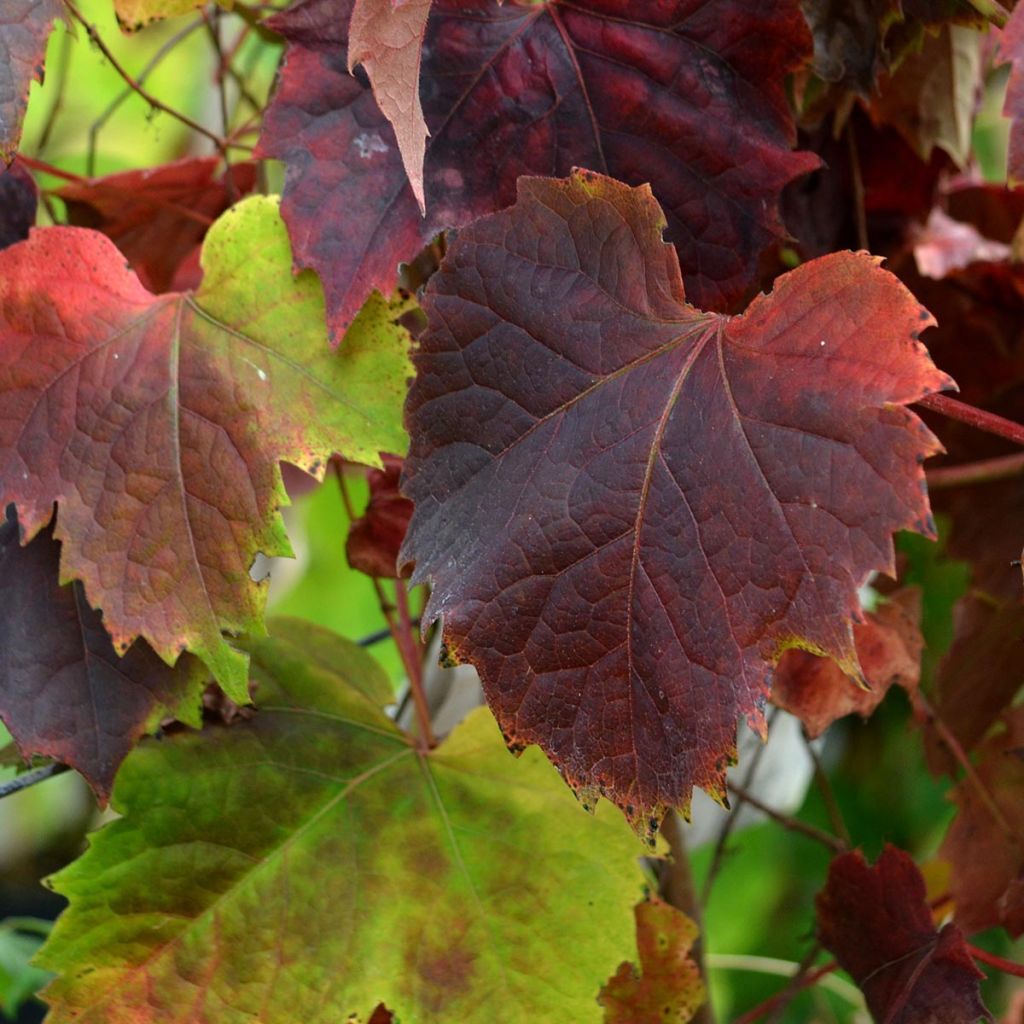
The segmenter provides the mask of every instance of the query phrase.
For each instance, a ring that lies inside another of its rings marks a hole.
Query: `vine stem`
[[[787,829],[799,833],[824,845],[835,853],[847,852],[849,847],[842,839],[815,826],[783,813],[765,804],[744,788],[735,784],[730,781],[728,785],[731,792]]]
[[[397,649],[405,670],[414,704],[419,728],[419,742],[422,750],[430,750],[438,744],[432,728],[431,717],[423,683],[422,662],[409,611],[408,597],[404,581],[400,579],[395,581],[396,601],[392,605],[378,577],[370,577],[379,605]],[[349,521],[354,522],[357,516],[349,495],[342,465],[339,460],[333,460],[332,464]]]
[[[153,108],[168,114],[192,130],[213,142],[221,156],[226,159],[227,144],[224,139],[183,113],[165,104],[146,89],[126,70],[107,45],[98,31],[82,14],[73,0],[64,0],[65,6],[71,14],[81,25],[90,39],[125,83]]]
[[[784,999],[791,1000],[798,992],[815,984],[838,969],[838,962],[831,961],[814,970],[806,973],[799,980],[798,986],[788,986],[751,1009],[735,1020],[733,1024],[751,1024],[763,1018],[777,1008]]]
[[[63,773],[69,770],[69,766],[61,763],[52,763],[18,776],[0,786],[0,798],[6,797],[35,785],[47,779]]]
[[[968,951],[972,957],[1007,974],[1017,977],[1024,978],[1024,965],[1005,959],[967,942]]]
[[[930,490],[1000,481],[1020,475],[1024,470],[1024,452],[952,466],[936,468],[926,471],[926,480]]]
[[[945,395],[935,393],[920,399],[916,404],[952,419],[967,424],[985,432],[999,436],[1024,446],[1024,426],[1000,416],[980,409]]]

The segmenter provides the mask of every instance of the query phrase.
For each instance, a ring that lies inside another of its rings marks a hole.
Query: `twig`
[[[869,237],[868,233],[865,209],[865,193],[859,157],[852,119],[847,121],[846,129],[852,178],[854,208],[858,245],[861,250],[870,251]]]
[[[926,480],[930,490],[998,481],[1014,477],[1024,473],[1024,453],[1016,453],[1010,455],[981,460],[960,465],[931,469],[926,472]]]
[[[808,753],[813,765],[815,782],[826,808],[833,831],[841,838],[848,848],[852,846],[852,840],[833,789],[821,762],[820,758],[811,740],[805,731],[803,736]]]
[[[784,988],[774,996],[775,1004],[769,1008],[765,1018],[765,1024],[778,1024],[788,1006],[805,986],[807,977],[811,974],[814,963],[822,949],[820,942],[815,941],[799,964],[799,968]]]
[[[739,785],[729,782],[729,790],[748,803],[787,829],[799,833],[824,845],[836,853],[846,852],[849,848],[843,840],[815,826],[785,814],[765,804]]]
[[[985,432],[1008,439],[1020,445],[1024,445],[1024,426],[992,413],[980,409],[942,394],[931,394],[919,400],[916,404],[952,419],[967,424]]]
[[[966,943],[968,950],[972,957],[1005,973],[1018,977],[1024,978],[1024,965],[1000,957],[970,943]]]
[[[125,69],[106,44],[95,27],[85,19],[72,0],[64,0],[65,5],[74,18],[82,25],[86,33],[124,82],[154,109],[164,112],[197,133],[207,138],[214,144],[221,155],[225,157],[227,146],[225,140],[185,114],[169,106],[149,92]]]
[[[52,763],[18,776],[0,786],[0,798],[9,796],[69,770],[69,766],[61,763]]]
[[[733,1024],[752,1024],[757,1021],[776,1008],[783,998],[791,999],[796,993],[789,994],[789,986],[751,1009],[735,1020]],[[828,978],[838,969],[838,965],[835,961],[831,961],[815,970],[804,975],[798,992],[824,979]],[[844,997],[853,1005],[854,1001],[853,994],[847,992],[846,982],[840,990],[833,986],[828,986],[834,991]],[[863,1000],[858,990],[849,986],[857,995],[856,1005],[863,1006]],[[780,970],[766,973],[782,973]],[[831,981],[840,981],[837,977]]]
[[[669,809],[661,824],[661,833],[669,845],[671,857],[661,884],[662,894],[666,901],[688,915],[698,927],[698,935],[691,952],[692,958],[697,965],[708,996],[692,1018],[693,1024],[715,1024],[714,1012],[710,1000],[710,987],[707,983],[707,969],[704,957],[702,921],[702,906],[696,893],[686,841],[686,837],[677,812]]]
[[[63,109],[66,89],[71,50],[71,37],[65,30],[60,37],[60,48],[57,60],[55,94],[35,148],[37,153],[43,152],[47,146],[54,127]]]

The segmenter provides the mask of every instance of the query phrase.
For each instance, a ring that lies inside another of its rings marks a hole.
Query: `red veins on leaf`
[[[383,456],[384,470],[371,469],[368,473],[370,497],[366,512],[352,523],[346,545],[346,554],[350,566],[370,576],[382,578],[398,578],[397,560],[412,514],[413,504],[399,493],[399,480],[403,461],[395,456]]]
[[[220,162],[215,158],[191,158],[158,167],[129,171],[69,184],[56,192],[66,203],[69,223],[100,231],[117,244],[146,288],[157,293],[172,290],[185,290],[197,286],[201,277],[198,254],[205,232],[214,219],[240,198],[254,190],[256,182],[256,165],[251,162],[236,163],[222,177],[216,173]]]
[[[0,652],[0,714],[24,756],[41,753],[73,766],[85,776],[102,802],[108,800],[117,768],[144,732],[163,713],[179,713],[198,727],[199,699],[207,677],[199,661],[186,655],[171,669],[141,639],[119,658],[102,623],[102,615],[87,604],[81,584],[58,585],[59,547],[49,526],[24,548],[19,545],[17,521],[11,512],[0,528]]]
[[[874,1020],[891,1024],[972,1024],[980,1018],[991,1019],[980,997],[978,983],[984,976],[972,959],[960,929],[951,923],[936,931],[926,899],[925,882],[910,856],[888,844],[872,868],[858,850],[833,859],[824,891],[816,899],[819,938],[863,991]]]
[[[876,612],[868,614],[864,622],[853,626],[857,656],[869,690],[842,671],[834,661],[799,650],[788,651],[779,662],[772,679],[772,703],[802,719],[809,737],[817,737],[839,718],[855,713],[866,719],[875,711],[893,685],[900,685],[913,694],[919,683],[923,640],[920,630],[920,591],[910,588],[896,594]]]
[[[59,0],[4,0],[0,10],[0,162],[11,163],[18,148],[31,82],[42,78],[46,45],[54,20],[63,14],[63,6]]]
[[[340,336],[372,288],[391,293],[399,261],[408,261],[442,228],[458,226],[514,202],[516,178],[524,174],[564,175],[581,165],[634,184],[649,182],[668,217],[668,238],[676,245],[691,299],[716,310],[732,304],[752,282],[761,250],[783,233],[776,202],[784,185],[820,163],[812,154],[791,152],[795,132],[784,92],[785,75],[810,57],[811,39],[797,0],[783,0],[768,6],[752,0],[637,2],[627,8],[612,0],[500,4],[493,0],[433,0],[422,55],[419,92],[428,133],[423,174],[426,217],[422,217],[401,157],[409,142],[403,119],[402,153],[387,118],[396,104],[377,105],[369,88],[347,73],[348,65],[364,59],[363,46],[346,55],[352,0],[305,0],[269,22],[290,43],[277,94],[266,112],[259,153],[285,161],[287,173],[282,211],[290,229],[298,266],[315,268],[324,282],[333,336]],[[367,69],[379,95],[382,67],[372,61]],[[407,78],[409,49],[403,49],[403,75]]]
[[[434,586],[424,621],[442,616],[453,656],[474,662],[510,747],[539,743],[587,804],[603,792],[645,827],[667,806],[687,806],[694,784],[721,795],[740,715],[761,733],[770,667],[788,646],[829,654],[846,672],[858,672],[850,619],[860,613],[855,590],[873,568],[893,572],[891,533],[905,527],[932,534],[921,463],[939,444],[904,404],[951,385],[916,339],[933,319],[872,256],[842,253],[818,259],[783,277],[739,318],[703,313],[686,303],[675,251],[660,238],[664,220],[652,194],[585,171],[565,180],[521,179],[517,205],[462,230],[426,291],[428,318],[406,411],[412,442],[403,489],[416,505],[402,558]]]

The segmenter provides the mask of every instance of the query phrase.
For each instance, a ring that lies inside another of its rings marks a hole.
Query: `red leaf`
[[[378,106],[393,127],[405,170],[421,212],[425,212],[423,165],[427,132],[420,101],[419,86],[422,45],[432,0],[353,0],[350,26],[349,71],[360,63],[365,68]]]
[[[691,956],[691,949],[699,934],[696,924],[680,910],[656,898],[650,898],[636,905],[635,912],[640,968],[626,961],[603,987],[597,1001],[605,1008],[604,1024],[686,1024],[706,1000],[706,992],[698,966]]]
[[[662,215],[647,188],[632,189],[596,174],[580,173],[567,180],[521,179],[517,205],[463,229],[427,290],[428,329],[421,337],[417,376],[406,407],[412,441],[404,490],[416,506],[402,558],[434,586],[425,622],[443,614],[451,652],[480,668],[488,698],[511,747],[538,742],[588,803],[603,790],[633,818],[688,803],[693,784],[724,794],[724,768],[735,755],[735,721],[743,715],[761,732],[769,666],[792,645],[830,655],[847,671],[857,671],[850,621],[859,609],[855,590],[872,568],[892,571],[891,531],[905,527],[932,533],[921,464],[939,445],[904,404],[949,385],[916,338],[933,320],[902,286],[865,254],[842,253],[816,260],[779,279],[772,296],[757,298],[741,318],[704,314],[685,303],[675,252],[661,241]]]
[[[870,868],[859,850],[838,856],[831,864],[825,890],[816,899],[819,938],[863,991],[874,1020],[883,1024],[971,1024],[980,1018],[991,1019],[981,1000],[978,983],[984,976],[973,962],[960,929],[950,923],[937,932],[925,899],[925,882],[910,856],[887,844],[875,866]]]
[[[149,291],[183,290],[199,284],[198,249],[209,225],[237,199],[253,190],[256,182],[254,162],[232,165],[229,176],[217,177],[217,158],[191,158],[153,168],[124,172],[64,186],[56,193],[66,202],[69,223],[101,231],[117,244]],[[175,279],[180,267],[190,257],[195,265],[188,280]]]
[[[1024,6],[1018,6],[1014,10],[1002,32],[999,47],[999,55],[1012,65],[1009,78],[1003,112],[1012,122],[1010,134],[1008,160],[1008,180],[1011,185],[1024,184]]]
[[[140,639],[120,658],[103,627],[101,613],[89,607],[80,584],[58,585],[59,544],[53,539],[50,525],[25,547],[19,546],[17,521],[9,509],[7,521],[0,525],[0,651],[0,713],[23,755],[42,754],[61,760],[83,773],[101,801],[108,800],[116,771],[131,748],[160,715],[180,713],[198,727],[199,703],[206,677],[199,662],[186,655],[171,669]]]
[[[956,923],[968,934],[1000,924],[1014,937],[1024,934],[1024,749],[1024,708],[1018,707],[1006,715],[1004,728],[982,745],[974,779],[964,778],[953,791],[952,798],[958,807],[958,813],[947,834],[940,853],[952,866],[950,892],[954,902]]]
[[[402,464],[401,458],[385,455],[383,470],[369,470],[370,499],[365,513],[352,523],[346,545],[346,553],[350,566],[370,576],[382,578],[398,578],[397,559],[412,513],[412,503],[400,495],[398,487]]]
[[[567,174],[574,165],[591,167],[635,184],[650,181],[669,218],[669,238],[678,248],[692,299],[719,309],[738,298],[753,278],[760,250],[783,233],[776,206],[783,185],[819,164],[813,155],[789,152],[795,135],[784,89],[785,75],[808,56],[811,42],[796,0],[781,0],[768,8],[752,0],[644,2],[630,4],[628,21],[613,0],[502,5],[493,0],[435,0],[426,32],[420,92],[429,133],[424,170],[427,217],[421,218],[390,126],[367,88],[347,74],[347,29],[352,0],[303,0],[270,22],[290,43],[278,91],[266,114],[259,152],[287,163],[283,212],[291,231],[298,266],[315,268],[324,281],[333,335],[338,338],[371,288],[393,291],[396,265],[411,258],[442,228],[459,226],[514,201],[516,179],[523,174]]]
[[[910,588],[896,594],[875,613],[869,613],[865,622],[854,626],[854,637],[860,666],[871,689],[865,689],[830,660],[800,650],[787,651],[776,668],[772,682],[772,702],[800,718],[811,738],[821,735],[836,719],[855,713],[866,719],[875,711],[892,685],[900,685],[912,693],[916,691],[920,678],[920,663],[923,640],[920,631],[920,591]]]
[[[5,170],[0,169],[0,250],[28,237],[30,228],[35,224],[37,213],[38,191],[33,178],[20,164],[15,164]]]
[[[9,164],[13,159],[19,144],[31,81],[41,81],[47,41],[55,19],[63,14],[63,6],[59,0],[3,0],[3,7],[0,11],[0,161]]]

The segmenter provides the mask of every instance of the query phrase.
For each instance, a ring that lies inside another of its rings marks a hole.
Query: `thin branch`
[[[22,774],[0,786],[0,799],[9,796],[69,770],[69,766],[61,763],[52,763]]]
[[[804,975],[799,989],[790,996],[789,986],[751,1009],[735,1020],[734,1024],[753,1024],[775,1009],[779,1005],[783,998],[791,999],[798,992],[813,985],[829,976],[838,969],[838,965],[834,960]],[[847,996],[848,1000],[852,1003],[853,999]],[[864,1001],[860,1000],[861,1006]]]
[[[865,208],[865,192],[859,156],[852,119],[847,121],[846,130],[852,178],[854,210],[858,244],[859,248],[866,251],[870,251],[869,239]]]
[[[970,943],[966,944],[972,957],[1007,974],[1024,978],[1024,965],[1002,958]]]
[[[782,1019],[786,1009],[792,1001],[808,983],[806,979],[812,973],[814,962],[823,949],[819,941],[815,941],[801,961],[798,970],[783,989],[773,997],[775,1001],[774,1005],[770,1007],[765,1017],[765,1024],[778,1024]]]
[[[86,20],[72,0],[64,0],[65,5],[74,18],[82,25],[87,35],[126,84],[154,109],[164,112],[197,133],[207,138],[214,144],[221,155],[225,156],[227,147],[224,139],[183,113],[169,106],[149,92],[127,71],[105,43],[96,28]]]
[[[833,831],[843,840],[847,847],[852,847],[852,840],[833,789],[825,771],[818,753],[805,730],[803,736],[806,748],[813,765],[815,783],[825,805]]]
[[[916,404],[952,419],[967,424],[985,432],[1002,437],[1024,446],[1024,426],[992,413],[977,408],[943,394],[931,394],[919,400]]]
[[[783,813],[765,804],[742,787],[730,781],[729,790],[785,828],[803,835],[824,845],[835,853],[847,852],[849,847],[843,840],[815,826]]]
[[[43,152],[48,145],[52,131],[63,110],[66,90],[71,51],[71,37],[65,30],[60,37],[60,50],[57,58],[55,94],[35,148],[37,153]],[[47,83],[49,86],[50,80],[48,75]]]
[[[945,466],[927,470],[926,477],[928,488],[932,490],[1000,481],[1017,476],[1024,472],[1024,452],[953,466]]]

